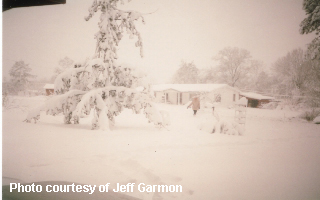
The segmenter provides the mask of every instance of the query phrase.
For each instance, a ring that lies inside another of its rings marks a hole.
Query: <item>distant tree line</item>
[[[308,50],[304,51],[300,48],[295,49],[289,52],[285,56],[278,58],[268,71],[261,61],[254,60],[248,50],[235,47],[227,47],[218,52],[212,59],[217,62],[216,66],[211,67],[199,70],[193,62],[189,63],[183,61],[172,79],[172,83],[225,83],[243,90],[247,90],[256,91],[262,93],[274,93],[282,95],[295,96],[304,96],[312,107],[320,107],[320,0],[304,0],[303,5],[307,17],[300,23],[300,34],[316,33],[316,36],[308,46]]]
[[[263,63],[260,61],[252,59],[251,53],[247,50],[236,47],[227,47],[220,51],[219,51],[217,55],[213,57],[213,60],[217,62],[216,66],[203,69],[198,69],[193,62],[187,63],[189,62],[182,61],[179,69],[175,73],[172,79],[171,83],[181,83],[179,84],[188,83],[225,83],[231,86],[241,88],[245,88],[255,90],[263,90],[270,85],[269,78],[270,80],[270,75],[264,69]]]
[[[76,67],[73,65],[76,65],[73,60],[66,56],[58,61],[58,66],[54,68],[53,74],[51,78],[45,78],[43,77],[38,80],[36,80],[36,76],[32,74],[32,69],[28,64],[21,60],[20,61],[16,61],[9,71],[9,78],[8,80],[5,76],[3,79],[3,93],[6,94],[10,94],[15,95],[19,93],[20,92],[25,92],[28,90],[34,90],[35,88],[39,89],[38,85],[42,83],[41,90],[45,83],[53,83],[56,77],[61,73],[70,68]]]
[[[28,66],[30,65],[21,60],[14,63],[9,72],[10,79],[9,81],[4,78],[3,87],[3,93],[6,94],[16,94],[20,91],[25,91],[28,87],[30,83],[36,76],[31,73],[32,69]]]
[[[320,67],[319,59],[312,59],[310,56],[309,50],[305,52],[300,48],[292,50],[284,56],[277,59],[275,63],[271,66],[270,70],[267,70],[262,62],[257,60],[252,59],[249,51],[235,47],[228,47],[221,50],[213,59],[218,62],[216,66],[199,70],[194,63],[182,61],[179,69],[177,70],[172,79],[172,83],[178,83],[182,84],[187,83],[224,83],[245,91],[253,91],[261,93],[293,96],[298,97],[312,97],[309,99],[312,104],[320,105]]]

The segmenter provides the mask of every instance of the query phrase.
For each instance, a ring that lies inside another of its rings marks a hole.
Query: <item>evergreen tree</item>
[[[320,107],[320,60],[316,59],[307,59],[306,64],[307,67],[308,65],[309,71],[308,76],[305,83],[305,93],[307,97],[307,103],[312,107]]]
[[[60,65],[58,66],[54,69],[54,75],[52,76],[52,80],[55,80],[57,76],[66,70],[74,67],[74,61],[68,57],[67,56],[64,58],[59,60],[58,64]]]
[[[320,0],[303,0],[303,9],[305,10],[307,17],[301,22],[300,27],[300,33],[303,34],[315,33],[317,35],[308,46],[308,49],[306,53],[307,60],[307,65],[311,68],[310,72],[310,76],[308,77],[306,85],[307,85],[306,92],[308,96],[308,100],[311,106],[320,107],[320,67],[319,63],[320,59],[320,6]]]
[[[15,91],[13,92],[21,91],[25,90],[30,82],[30,79],[35,78],[36,76],[31,74],[32,69],[30,68],[28,64],[24,63],[24,61],[17,61],[12,67],[9,72],[9,74],[11,78],[11,88]]]
[[[308,46],[308,53],[310,58],[313,59],[320,59],[320,34],[319,36],[320,30],[320,1],[318,0],[304,0],[303,3],[303,8],[305,11],[307,16],[300,24],[300,33],[303,34],[315,33],[317,35],[316,36]]]
[[[92,109],[94,113],[94,117],[92,121],[92,129],[98,129],[109,130],[109,122],[114,125],[114,117],[118,115],[124,108],[132,109],[135,113],[139,113],[142,109],[147,118],[157,126],[162,125],[162,117],[155,107],[152,101],[153,97],[150,86],[144,79],[146,75],[138,69],[130,66],[116,64],[117,54],[117,47],[122,37],[125,32],[129,34],[130,38],[136,38],[136,47],[139,47],[141,56],[143,56],[143,47],[141,35],[136,29],[135,22],[141,19],[144,24],[144,18],[140,13],[132,10],[126,11],[118,9],[118,4],[123,3],[123,0],[94,0],[92,5],[89,9],[89,16],[84,19],[89,20],[96,12],[101,11],[99,26],[99,31],[95,34],[96,44],[96,50],[92,59],[84,62],[75,68],[71,68],[58,75],[55,81],[55,95],[43,106],[30,112],[26,120],[28,122],[39,119],[40,115],[40,110],[45,110],[50,114],[54,115],[63,112],[65,117],[64,119],[65,123],[79,123],[79,117],[84,114],[89,114]],[[142,86],[143,90],[139,91],[135,90],[138,86]]]

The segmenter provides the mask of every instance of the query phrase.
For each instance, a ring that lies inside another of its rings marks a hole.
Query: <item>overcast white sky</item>
[[[118,53],[119,61],[143,67],[157,82],[166,82],[179,67],[181,60],[192,61],[200,68],[215,66],[212,57],[222,49],[228,46],[244,48],[250,51],[253,58],[264,62],[266,68],[270,67],[278,58],[284,56],[290,51],[300,47],[306,50],[306,44],[313,39],[314,35],[299,35],[299,24],[306,17],[302,7],[302,0],[190,0],[133,0],[121,8],[125,9],[133,9],[145,13],[149,13],[159,9],[155,13],[144,16],[147,24],[143,25],[139,20],[138,29],[142,35],[144,44],[144,58],[140,57],[138,48],[134,47],[135,40],[124,39],[120,44]],[[38,77],[51,77],[54,69],[58,64],[58,60],[67,56],[75,61],[80,62],[93,55],[95,48],[94,34],[99,30],[97,24],[100,12],[87,22],[83,18],[88,15],[88,9],[92,2],[91,0],[67,0],[67,4],[61,5],[22,8],[18,8],[3,12],[3,75],[8,77],[8,71],[16,61],[22,60],[28,63]]]

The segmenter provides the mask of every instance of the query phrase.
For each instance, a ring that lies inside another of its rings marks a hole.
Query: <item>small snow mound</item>
[[[232,121],[223,120],[220,122],[220,126],[221,130],[220,132],[221,134],[236,135],[244,135],[245,129],[244,131],[244,127],[237,123],[238,122]]]
[[[318,116],[312,121],[316,124],[320,124],[320,116]]]
[[[211,133],[212,133],[215,127],[215,124],[219,123],[216,121],[218,120],[212,119],[208,119],[208,120],[198,126],[199,129],[206,132]]]
[[[161,110],[159,111],[162,117],[163,125],[167,126],[170,125],[171,125],[170,114],[168,111],[164,110]]]
[[[277,108],[278,106],[278,102],[271,102],[269,103],[263,104],[262,107],[264,109],[271,109],[272,110]]]

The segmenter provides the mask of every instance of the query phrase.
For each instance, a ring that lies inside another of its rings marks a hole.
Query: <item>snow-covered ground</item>
[[[135,183],[134,191],[125,194],[142,199],[285,199],[320,199],[320,125],[309,123],[297,118],[299,111],[252,109],[248,108],[245,136],[237,136],[218,134],[210,134],[196,128],[211,115],[209,110],[201,110],[194,118],[192,110],[182,106],[158,104],[159,109],[169,111],[171,119],[171,125],[160,130],[149,124],[143,114],[135,115],[129,109],[122,112],[116,119],[116,125],[111,132],[91,130],[91,118],[81,118],[80,125],[64,125],[62,116],[49,116],[42,112],[40,122],[36,124],[22,122],[28,113],[23,109],[15,108],[3,111],[3,178],[3,185],[19,180],[26,183],[41,181],[64,181],[95,185],[103,185],[111,182],[111,187],[115,189],[117,183],[123,184]],[[138,191],[136,186],[140,183],[151,185],[182,185],[182,192],[156,194]],[[18,103],[24,108],[39,105],[44,101],[47,97],[16,97]],[[233,120],[235,110],[219,107],[216,110],[222,118]]]

